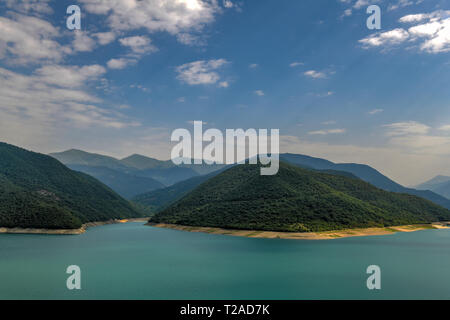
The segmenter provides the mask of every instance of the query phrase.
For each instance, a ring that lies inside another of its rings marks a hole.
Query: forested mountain
[[[179,199],[191,191],[204,182],[221,173],[225,169],[221,169],[206,175],[198,176],[179,182],[171,186],[162,189],[158,189],[153,191],[136,196],[132,200],[137,203],[144,206],[148,207],[155,212],[157,212],[166,207],[175,201]]]
[[[405,193],[418,196],[433,202],[450,210],[450,200],[438,194],[431,191],[407,188],[399,184],[385,176],[370,166],[366,165],[351,163],[337,164],[327,160],[303,155],[293,154],[280,154],[280,159],[284,161],[300,167],[322,170],[334,170],[348,172],[365,181],[383,190],[401,193]]]
[[[4,143],[0,143],[0,227],[48,228],[52,229],[61,228],[66,229],[79,228],[82,223],[115,219],[121,219],[142,216],[139,212],[129,203],[100,182],[88,175],[71,170],[50,156],[32,152]]]
[[[450,219],[450,211],[431,202],[412,195],[389,192],[379,189],[364,181],[340,175],[334,175],[297,167],[281,162],[278,174],[273,176],[261,176],[259,165],[241,165],[233,167],[210,179],[175,203],[151,218],[150,222],[213,227],[259,230],[309,232],[362,227],[378,227],[431,222]]]

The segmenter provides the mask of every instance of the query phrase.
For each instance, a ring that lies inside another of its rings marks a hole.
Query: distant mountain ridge
[[[194,226],[257,230],[299,232],[307,232],[333,230],[352,228],[381,227],[397,225],[424,223],[450,219],[450,211],[417,196],[388,192],[377,188],[362,180],[344,176],[325,173],[280,162],[279,174],[272,176],[260,176],[259,165],[239,165],[228,169],[203,183],[167,208],[156,214],[149,221],[153,223],[164,223]]]
[[[133,218],[143,216],[128,202],[91,176],[71,170],[55,159],[49,156],[29,151],[4,143],[0,143],[0,227],[44,228],[51,229],[72,229],[79,228],[82,223],[115,219]]]
[[[64,164],[78,171],[91,175],[107,185],[121,195],[129,199],[137,195],[145,193],[156,189],[165,187],[190,178],[210,173],[223,167],[223,165],[181,165],[177,166],[170,160],[165,161],[151,158],[136,154],[130,156],[120,160],[112,157],[99,154],[86,152],[81,150],[72,149],[58,153],[51,153],[50,155]]]
[[[447,198],[450,199],[450,177],[446,176],[438,175],[432,179],[415,187],[416,189],[423,190],[430,190]]]
[[[295,154],[280,154],[280,159],[284,161],[298,166],[320,170],[332,170],[343,171],[351,173],[357,177],[383,190],[401,193],[405,193],[418,196],[433,202],[450,210],[450,200],[434,192],[426,190],[418,190],[410,188],[407,188],[399,184],[385,176],[373,168],[367,165],[350,163],[344,164],[337,164],[330,161],[319,158],[316,158],[308,156]]]

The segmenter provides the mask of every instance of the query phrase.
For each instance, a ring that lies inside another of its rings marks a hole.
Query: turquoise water
[[[350,299],[450,299],[450,230],[430,230],[392,235],[319,241],[253,239],[177,231],[143,226],[140,222],[91,228],[85,234],[77,236],[21,235],[0,235],[0,299]],[[82,273],[82,290],[69,291],[66,287],[66,268],[70,265],[79,265]],[[366,286],[366,267],[373,264],[381,267],[381,291],[369,291]]]

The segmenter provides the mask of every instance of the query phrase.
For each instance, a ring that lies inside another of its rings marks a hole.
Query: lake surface
[[[450,299],[450,230],[430,230],[392,235],[317,241],[265,239],[253,239],[187,232],[143,226],[140,222],[91,228],[85,234],[76,236],[24,235],[0,235],[0,299],[424,299]],[[70,265],[77,265],[81,267],[82,289],[71,291],[66,288],[66,268]],[[366,268],[370,265],[378,265],[381,269],[381,290],[369,291],[366,286]]]

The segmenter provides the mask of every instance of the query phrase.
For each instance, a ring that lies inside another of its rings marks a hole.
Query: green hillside
[[[201,184],[222,172],[225,169],[221,169],[209,174],[200,176],[193,177],[189,179],[179,182],[171,186],[161,189],[154,190],[146,193],[141,194],[133,198],[132,197],[132,201],[145,207],[147,207],[151,210],[157,212],[166,207],[177,200],[181,198]]]
[[[120,218],[137,217],[141,215],[127,202],[107,187],[88,175],[70,170],[52,157],[32,152],[0,142],[0,227],[54,228],[79,228],[82,223]]]
[[[261,230],[300,232],[335,230],[351,228],[378,227],[431,222],[441,220],[450,220],[450,211],[416,196],[383,191],[361,180],[339,175],[334,175],[296,167],[281,162],[278,174],[274,176],[261,176],[258,165],[242,165],[234,167],[207,181],[171,206],[152,217],[150,222],[178,224],[182,225]]]

